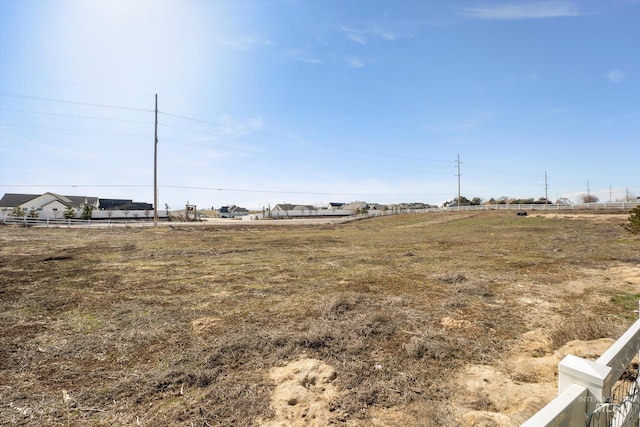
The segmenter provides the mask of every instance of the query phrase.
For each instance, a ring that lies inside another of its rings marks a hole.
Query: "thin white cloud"
[[[368,64],[362,59],[357,57],[351,56],[346,58],[345,57],[345,62],[348,68],[361,68],[366,66]]]
[[[289,49],[289,56],[294,60],[306,63],[313,64],[321,64],[325,62],[322,59],[309,55],[299,49]]]
[[[367,44],[367,39],[362,34],[350,33],[349,35],[348,33],[348,38],[352,41],[363,45]]]
[[[340,25],[339,30],[346,34],[347,38],[351,41],[361,45],[368,44],[371,39],[381,39],[391,41],[398,39],[398,35],[392,32],[383,30],[374,25],[371,28],[361,29]]]
[[[625,75],[625,73],[621,71],[616,69],[611,71],[607,74],[607,78],[613,83],[618,83],[622,81]]]
[[[544,2],[527,2],[508,4],[501,4],[494,6],[467,8],[461,9],[461,14],[466,17],[474,19],[495,20],[511,20],[536,19],[566,17],[578,16],[583,15],[575,3],[568,1],[548,1]]]

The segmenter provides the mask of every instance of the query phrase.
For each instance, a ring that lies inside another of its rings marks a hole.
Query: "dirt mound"
[[[330,424],[330,419],[336,415],[330,411],[330,403],[339,394],[332,382],[336,377],[336,371],[329,365],[319,360],[306,358],[282,367],[273,368],[268,375],[276,384],[271,400],[271,406],[275,413],[275,419],[267,421],[258,421],[258,425],[265,427],[280,427],[325,426]]]
[[[588,341],[574,340],[567,343],[562,347],[545,355],[544,352],[550,350],[550,343],[543,331],[531,331],[523,336],[524,340],[517,351],[508,359],[496,366],[482,365],[468,365],[459,376],[457,382],[468,391],[467,396],[459,402],[463,425],[468,426],[488,425],[495,426],[515,426],[522,423],[557,394],[557,365],[568,354],[594,360],[613,344],[613,339],[605,338]]]
[[[220,328],[221,322],[221,318],[207,317],[202,317],[191,322],[192,332],[196,335],[202,335],[211,333],[215,332]]]

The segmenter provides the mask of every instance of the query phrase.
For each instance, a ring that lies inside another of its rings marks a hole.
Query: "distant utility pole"
[[[587,196],[590,200],[590,184],[588,179],[587,182]]]
[[[460,161],[460,156],[458,153],[457,158],[457,167],[458,187],[457,210],[458,211],[460,211],[461,195],[461,184]]]
[[[545,170],[545,176],[544,174],[545,182],[545,204],[549,203],[548,202],[548,180],[547,173]]]
[[[609,203],[613,202],[612,201],[612,187],[610,184],[610,189],[609,193],[610,193]]]
[[[158,96],[159,95],[155,94],[155,120],[154,143],[154,226],[158,226],[158,199],[157,176],[157,156],[158,134]]]

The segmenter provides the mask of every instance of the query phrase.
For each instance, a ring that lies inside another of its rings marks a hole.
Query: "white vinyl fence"
[[[559,373],[558,396],[522,425],[522,427],[564,426],[571,427],[608,427],[639,426],[638,413],[640,409],[640,389],[638,379],[638,364],[631,364],[640,349],[640,320],[637,320],[611,347],[594,362],[568,354],[559,364]]]

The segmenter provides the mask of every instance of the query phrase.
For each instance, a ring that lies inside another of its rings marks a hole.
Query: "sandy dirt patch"
[[[616,266],[604,270],[592,269],[582,269],[575,274],[580,278],[559,286],[542,288],[517,284],[512,287],[522,293],[519,302],[528,308],[527,317],[532,325],[545,317],[549,322],[549,326],[536,328],[522,335],[521,340],[508,357],[494,365],[468,365],[457,377],[456,382],[467,391],[467,397],[457,402],[459,415],[465,426],[518,426],[557,395],[558,379],[558,364],[565,356],[570,354],[594,361],[616,341],[611,338],[603,338],[589,341],[571,340],[558,349],[553,348],[549,327],[561,325],[561,319],[554,312],[561,304],[560,299],[570,294],[577,301],[587,293],[589,297],[605,300],[609,298],[607,291],[624,290],[629,293],[640,293],[640,266]],[[442,318],[441,325],[451,327],[464,325],[449,318]]]
[[[334,368],[319,360],[306,358],[282,367],[273,368],[268,375],[276,384],[271,399],[271,405],[275,413],[275,420],[259,422],[259,425],[266,427],[301,427],[305,426],[322,427],[330,424],[330,420],[335,415],[330,410],[330,403],[337,396],[338,392],[333,382],[336,377],[336,372]]]

